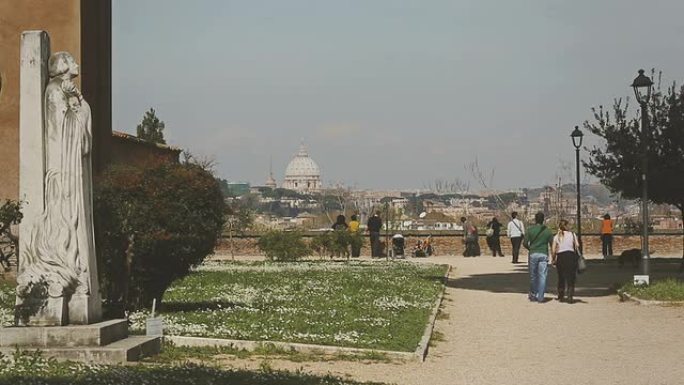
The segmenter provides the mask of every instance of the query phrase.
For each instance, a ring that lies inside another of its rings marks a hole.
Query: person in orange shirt
[[[360,233],[360,223],[356,214],[351,215],[351,220],[348,226],[348,229],[351,234],[351,255],[354,259],[360,257],[360,252],[362,244],[362,241]]]
[[[605,214],[602,221],[601,233],[602,247],[602,252],[604,259],[608,257],[613,255],[612,242],[613,244],[613,222],[609,214]]]

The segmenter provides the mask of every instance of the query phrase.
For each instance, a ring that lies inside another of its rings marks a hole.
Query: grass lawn
[[[13,358],[0,357],[0,384],[25,385],[81,385],[106,384],[187,385],[270,385],[274,384],[285,385],[361,385],[362,383],[331,376],[316,376],[298,372],[294,373],[272,370],[266,367],[259,371],[233,370],[224,370],[214,367],[190,364],[176,365],[138,365],[116,366],[89,365],[71,362],[59,362],[41,357],[39,352],[15,354]]]
[[[166,293],[160,310],[165,319],[165,334],[233,339],[283,341],[401,351],[414,351],[423,333],[432,307],[443,286],[442,278],[446,270],[445,265],[417,264],[402,262],[353,262],[301,262],[295,263],[239,262],[215,263],[203,265],[190,275],[172,286]],[[143,332],[148,312],[138,312],[130,315],[133,331]]]
[[[164,342],[161,353],[144,359],[145,362],[160,363],[164,364],[190,362],[194,359],[204,363],[218,363],[221,357],[227,355],[243,359],[250,358],[278,359],[296,362],[319,362],[342,361],[367,362],[393,362],[388,356],[380,352],[372,351],[361,353],[347,353],[327,354],[321,351],[317,352],[303,353],[281,348],[268,344],[259,347],[253,351],[242,350],[230,347],[213,346],[195,347],[176,346],[168,342]]]
[[[621,290],[640,299],[648,300],[667,301],[684,301],[684,281],[670,278],[654,282],[650,285],[646,286],[635,286],[631,283],[623,286]]]

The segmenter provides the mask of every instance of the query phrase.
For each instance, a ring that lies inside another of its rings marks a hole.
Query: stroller
[[[392,238],[392,257],[395,258],[404,258],[405,250],[404,252],[405,246],[405,238],[400,234],[395,234]]]

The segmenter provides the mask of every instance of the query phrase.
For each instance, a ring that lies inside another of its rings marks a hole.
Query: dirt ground
[[[555,301],[556,271],[550,267],[546,304],[532,303],[527,300],[528,277],[526,264],[512,265],[508,258],[479,257],[471,258],[447,256],[419,260],[427,262],[448,263],[454,267],[447,289],[443,309],[445,316],[438,318],[435,329],[444,338],[431,347],[426,362],[377,363],[337,361],[333,362],[294,362],[270,359],[267,364],[276,369],[298,370],[322,374],[329,373],[359,380],[411,385],[494,384],[548,384],[561,385],[600,384],[669,385],[684,384],[684,307],[648,306],[620,302],[614,290],[617,284],[629,281],[635,272],[630,268],[619,268],[615,262],[591,261],[587,272],[579,277],[575,305]],[[657,263],[652,263],[652,277],[676,275],[678,262]],[[239,360],[228,358],[220,362],[225,367],[258,368],[264,360],[254,359]]]

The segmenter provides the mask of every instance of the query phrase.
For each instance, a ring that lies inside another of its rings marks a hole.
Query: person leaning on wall
[[[604,259],[605,259],[613,255],[613,221],[607,212],[603,217],[601,228],[602,254]]]

